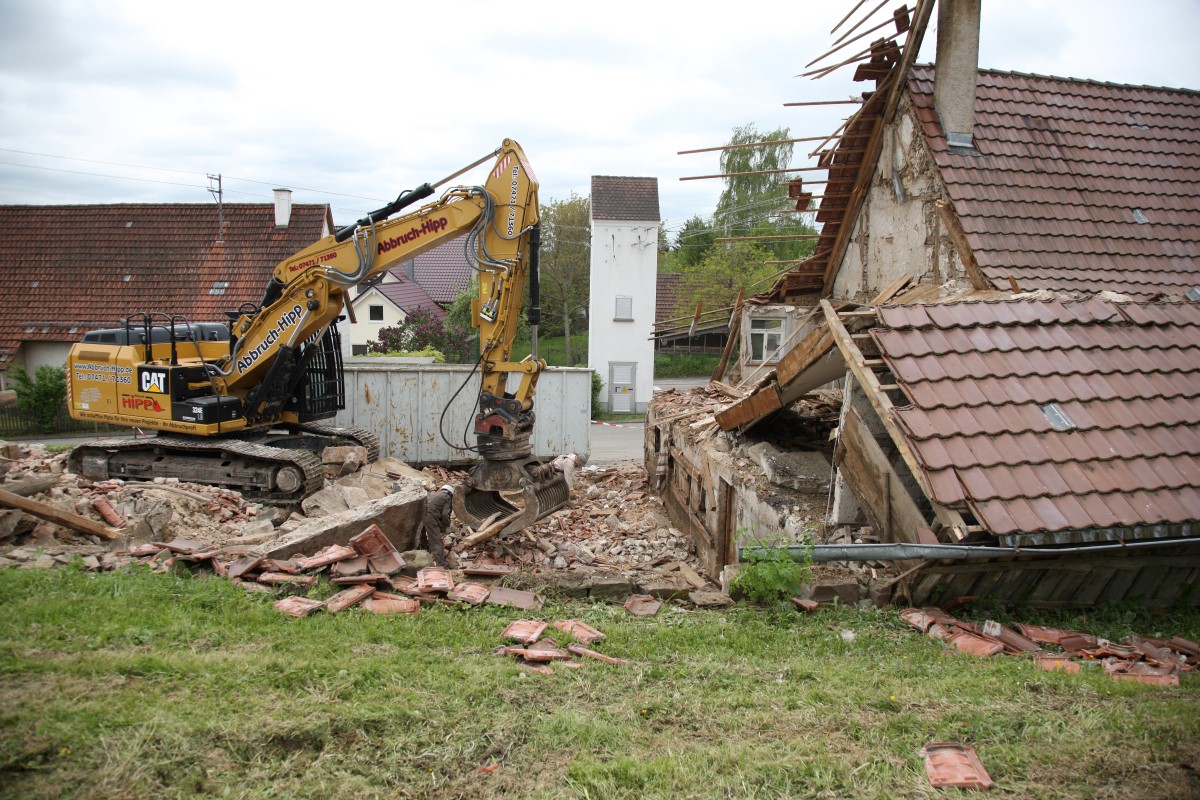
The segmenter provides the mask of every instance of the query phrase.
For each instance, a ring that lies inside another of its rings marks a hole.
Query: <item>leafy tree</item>
[[[726,307],[733,304],[740,289],[747,288],[747,296],[768,287],[753,288],[756,282],[772,274],[775,270],[773,266],[763,263],[770,258],[770,252],[747,242],[737,242],[712,248],[701,262],[683,271],[686,277],[681,297],[686,308],[693,309],[701,300],[707,310]]]
[[[722,236],[774,236],[811,234],[816,232],[809,214],[778,213],[788,205],[785,173],[743,175],[727,178],[714,215],[714,225]],[[792,164],[793,143],[771,144],[787,139],[790,135],[789,129],[783,128],[765,132],[758,132],[753,123],[734,128],[729,145],[750,145],[759,142],[758,146],[733,148],[722,152],[720,163],[721,173],[746,173],[786,169]],[[775,260],[796,260],[812,253],[814,240],[792,239],[756,243],[771,252]]]
[[[589,299],[590,253],[590,199],[573,194],[567,200],[552,200],[541,208],[541,231],[542,239],[540,263],[543,321],[547,333],[564,335],[566,343],[565,361],[574,363],[571,348],[572,323],[579,318],[579,311],[587,308]]]
[[[716,233],[710,224],[699,215],[695,215],[684,223],[683,227],[677,232],[673,247],[675,255],[674,265],[677,271],[685,271],[702,261],[715,244]]]
[[[780,208],[788,195],[782,184],[787,176],[776,174],[748,174],[724,179],[726,185],[717,203],[714,220],[724,235],[736,235]],[[791,165],[793,147],[791,143],[736,147],[722,151],[720,158],[721,173],[748,173],[786,169]],[[754,123],[735,127],[728,145],[749,145],[783,140],[789,137],[789,129],[783,128],[761,133],[756,130]]]
[[[8,374],[18,398],[18,408],[30,416],[45,433],[53,432],[55,417],[66,401],[66,372],[64,367],[40,366],[31,379],[26,369],[19,365],[9,366]]]

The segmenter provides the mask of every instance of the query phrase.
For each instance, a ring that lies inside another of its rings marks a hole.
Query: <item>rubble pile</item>
[[[326,487],[294,507],[273,507],[248,501],[238,492],[175,480],[93,482],[65,470],[66,454],[48,454],[41,445],[0,444],[7,463],[0,490],[20,491],[40,502],[112,527],[106,539],[17,510],[0,507],[0,567],[44,568],[81,559],[86,569],[111,570],[139,561],[164,572],[178,564],[204,564],[218,572],[223,562],[256,552],[279,566],[335,541],[342,543],[367,526],[354,517],[357,510],[371,509],[379,525],[392,534],[381,507],[402,495],[460,482],[465,475],[438,467],[417,470],[396,459],[385,458],[344,475],[346,464],[328,463]],[[577,578],[596,575],[620,578],[612,587],[613,598],[619,601],[645,583],[661,597],[686,597],[690,591],[712,587],[695,571],[698,565],[686,536],[670,525],[658,497],[648,488],[645,470],[636,464],[604,468],[586,467],[573,473],[572,504],[524,531],[467,548],[460,543],[473,532],[456,518],[447,536],[449,566],[469,572],[474,568],[494,575],[520,571],[533,583],[553,584],[555,572]],[[269,584],[305,583],[285,576],[300,574],[281,567],[267,570]],[[310,531],[323,525],[338,535],[319,540]],[[187,542],[191,549],[169,548],[175,541]],[[418,547],[415,540],[401,548]]]
[[[1085,633],[1017,623],[1012,628],[990,620],[981,625],[959,620],[936,607],[908,608],[899,615],[920,631],[963,652],[983,657],[1004,653],[1032,657],[1039,669],[1079,672],[1086,665],[1100,665],[1110,677],[1163,686],[1179,686],[1179,673],[1200,667],[1200,644],[1178,636],[1168,640],[1134,635],[1116,643]]]
[[[574,474],[571,505],[514,535],[466,548],[460,544],[472,531],[456,519],[446,537],[452,566],[488,565],[497,564],[536,574],[558,570],[569,570],[581,574],[616,573],[636,575],[653,571],[676,571],[679,564],[697,565],[687,536],[671,526],[659,498],[648,488],[645,469],[638,464],[607,467],[585,467]]]

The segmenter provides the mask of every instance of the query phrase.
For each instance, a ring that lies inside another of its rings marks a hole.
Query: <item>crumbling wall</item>
[[[861,211],[855,219],[842,260],[836,271],[831,293],[833,297],[865,302],[902,275],[909,275],[916,282],[942,283],[964,277],[963,268],[938,216],[936,202],[946,197],[946,192],[908,98],[904,97],[893,122],[884,129],[881,154]]]
[[[822,528],[829,464],[820,453],[799,454],[761,441],[749,441],[717,429],[710,419],[680,416],[677,408],[658,396],[651,404],[647,418],[645,448],[646,464],[673,524],[693,541],[701,568],[711,577],[719,576],[726,564],[736,563],[738,548],[783,538],[795,544],[811,538]]]

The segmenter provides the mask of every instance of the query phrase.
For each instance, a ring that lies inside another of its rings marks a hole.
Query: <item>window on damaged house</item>
[[[782,343],[785,330],[785,320],[781,318],[758,318],[750,320],[749,340],[750,362],[774,361],[777,357],[777,353]]]

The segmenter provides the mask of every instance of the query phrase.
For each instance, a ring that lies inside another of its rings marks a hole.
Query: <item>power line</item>
[[[33,152],[9,148],[0,148],[0,152],[7,152],[42,157],[139,169],[197,175],[207,175],[206,172],[132,164]],[[150,179],[82,172],[8,162],[0,163],[28,168],[113,178],[163,183],[171,183],[164,181],[155,181]],[[369,197],[298,186],[291,186],[295,190],[327,195],[367,200],[373,202],[387,202],[378,198]],[[268,181],[224,175],[224,179],[276,186],[286,185],[286,182],[276,181]]]
[[[23,164],[4,161],[0,161],[0,165],[56,172],[100,177],[170,185],[182,186],[190,188],[205,189],[205,186],[177,182],[117,175],[113,175],[98,173]]]

